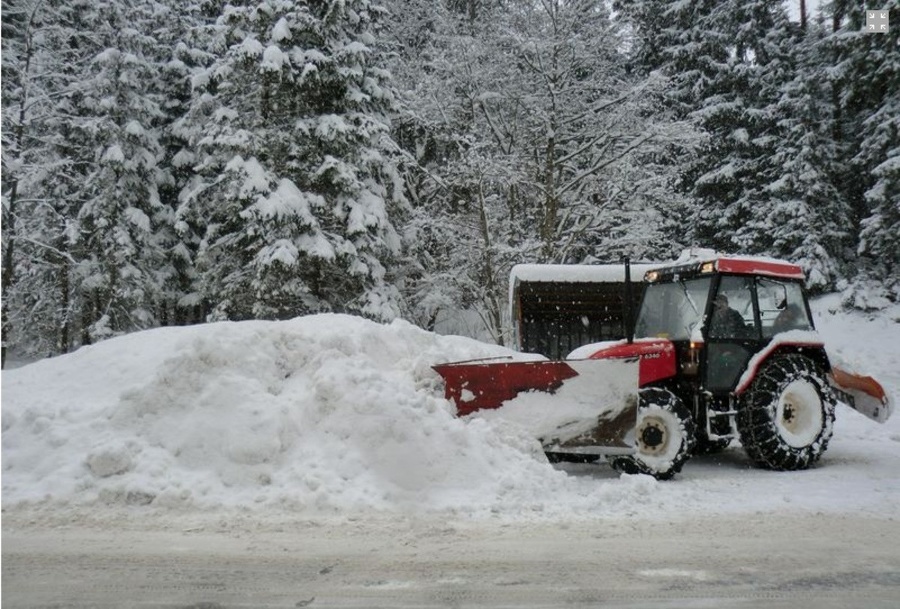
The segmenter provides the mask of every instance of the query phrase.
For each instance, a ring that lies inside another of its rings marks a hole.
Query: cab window
[[[794,330],[812,330],[813,326],[808,314],[800,283],[781,281],[773,279],[758,279],[757,284],[758,299],[763,332],[764,337],[769,338],[779,333]]]
[[[713,300],[713,304],[708,321],[709,327],[709,334],[710,338],[733,339],[744,339],[759,336],[756,332],[753,307],[752,286],[752,279],[744,277],[730,276],[724,276],[721,280],[717,294]]]
[[[700,324],[711,283],[711,277],[705,277],[667,283],[657,283],[648,285],[643,298],[636,324],[636,337],[659,337],[674,340],[689,340],[692,332]]]

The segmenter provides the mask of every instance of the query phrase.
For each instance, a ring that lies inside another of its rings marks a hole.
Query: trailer
[[[627,264],[622,263],[597,265],[523,264],[512,267],[509,283],[509,300],[515,348],[520,352],[541,354],[551,359],[562,359],[576,348],[586,344],[625,338],[642,294],[644,273],[659,265],[653,263]]]

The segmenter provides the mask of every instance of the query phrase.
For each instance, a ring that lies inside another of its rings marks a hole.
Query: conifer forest
[[[690,246],[786,259],[802,265],[813,293],[839,292],[845,306],[874,311],[900,302],[900,0],[199,0],[2,0],[2,329],[4,348],[35,357],[65,353],[102,339],[148,328],[227,320],[280,319],[325,312],[350,313],[381,321],[403,318],[430,330],[464,313],[479,322],[469,332],[503,344],[510,266],[519,263],[597,263],[670,260]],[[890,14],[887,31],[867,30],[867,8]]]

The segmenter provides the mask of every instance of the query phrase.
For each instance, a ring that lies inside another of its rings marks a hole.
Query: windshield
[[[701,324],[712,277],[705,277],[696,279],[648,285],[638,314],[635,331],[635,336],[639,338],[652,337],[667,338],[671,340],[689,340],[693,329]]]

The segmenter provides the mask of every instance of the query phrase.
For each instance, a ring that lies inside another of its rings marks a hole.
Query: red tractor
[[[460,414],[506,406],[523,394],[545,393],[547,408],[554,408],[552,394],[561,393],[564,385],[587,369],[583,361],[611,362],[632,361],[637,364],[637,402],[631,406],[610,404],[607,395],[583,396],[596,405],[597,415],[589,429],[562,440],[548,435],[540,438],[548,454],[558,458],[597,458],[604,454],[616,470],[667,479],[676,474],[693,454],[719,451],[738,439],[749,457],[761,467],[777,470],[798,470],[810,467],[822,456],[832,435],[836,404],[839,400],[881,423],[891,415],[892,403],[876,380],[839,370],[830,362],[822,341],[815,330],[799,266],[769,259],[718,256],[660,267],[645,273],[645,290],[628,339],[583,346],[571,353],[565,361],[443,364],[434,368],[445,378],[446,395],[457,403]]]

